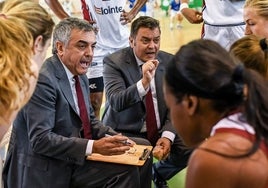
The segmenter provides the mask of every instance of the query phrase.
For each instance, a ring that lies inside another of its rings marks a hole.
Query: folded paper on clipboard
[[[110,156],[93,153],[91,155],[87,156],[87,160],[99,161],[106,162],[124,164],[131,165],[142,166],[149,157],[152,150],[152,146],[142,145],[134,145],[130,150],[123,154],[119,155],[112,155]]]

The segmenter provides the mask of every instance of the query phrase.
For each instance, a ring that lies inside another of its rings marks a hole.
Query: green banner
[[[196,8],[204,6],[203,5],[203,0],[189,0],[189,7],[192,8]]]

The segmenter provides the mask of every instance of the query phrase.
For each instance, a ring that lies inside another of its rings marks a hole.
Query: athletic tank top
[[[129,38],[129,29],[127,25],[122,25],[120,21],[120,16],[124,8],[125,8],[126,2],[125,0],[84,0],[89,11],[90,16],[89,17],[96,22],[96,26],[97,26],[99,31],[97,35],[97,45],[101,47],[102,48],[121,48],[125,47],[129,45],[128,36]],[[86,17],[84,13],[84,18]]]
[[[238,25],[243,23],[243,8],[245,1],[246,0],[235,1],[231,2],[230,0],[204,0],[205,3],[203,9],[203,18],[205,23],[211,25],[217,25],[221,26],[222,25]]]
[[[239,120],[239,116],[241,116],[241,113],[237,113],[232,115],[231,115],[226,118],[223,119],[216,124],[213,128],[210,135],[212,136],[216,134],[217,133],[232,133],[243,137],[251,141],[252,142],[254,142],[255,138],[255,132],[253,128],[253,127],[246,123],[242,122]],[[264,152],[267,158],[268,158],[268,146],[262,141],[260,145],[260,149]]]

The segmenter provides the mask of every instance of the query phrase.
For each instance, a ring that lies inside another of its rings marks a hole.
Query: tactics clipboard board
[[[91,155],[87,156],[87,160],[98,161],[113,163],[125,164],[130,165],[142,166],[149,157],[152,150],[152,146],[142,145],[134,145],[132,149],[129,151],[123,154],[119,155],[112,155],[110,156],[93,153]]]

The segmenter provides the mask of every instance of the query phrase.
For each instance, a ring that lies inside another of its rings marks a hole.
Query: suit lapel
[[[126,57],[126,61],[125,65],[127,67],[123,69],[127,70],[130,76],[133,81],[133,83],[134,83],[141,79],[141,72],[138,66],[137,67],[137,62],[133,52],[132,48],[128,47],[130,48],[127,48],[126,54],[130,54],[131,55],[126,55],[127,59]]]
[[[165,108],[164,109],[163,104],[165,107],[165,104],[163,100],[164,99],[163,88],[162,89],[163,83],[163,78],[165,70],[164,64],[160,58],[156,58],[159,60],[159,65],[156,71],[155,78],[155,84],[157,96],[158,108],[160,119],[162,119],[161,116],[162,115],[164,114]]]
[[[161,62],[160,62],[155,74],[155,85],[157,93],[157,94],[160,93],[162,94],[163,93],[162,90],[163,88],[162,87],[163,83],[162,85],[164,73],[164,70],[165,72],[164,67]]]
[[[55,66],[55,72],[57,79],[58,77],[58,82],[61,89],[63,93],[63,94],[73,110],[78,114],[76,109],[72,93],[72,90],[71,90],[69,81],[64,68],[62,64],[56,55],[54,55],[53,58],[53,63]]]

